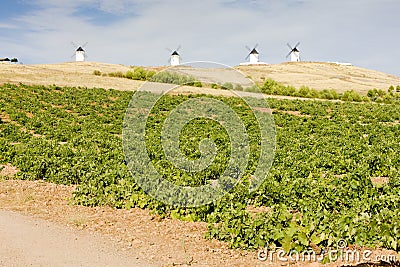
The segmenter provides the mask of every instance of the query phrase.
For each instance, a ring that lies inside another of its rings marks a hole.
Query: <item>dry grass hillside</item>
[[[0,84],[9,83],[21,83],[31,85],[39,84],[40,85],[49,85],[85,87],[92,88],[97,87],[109,89],[110,88],[122,90],[135,90],[141,86],[142,82],[125,79],[101,76],[97,76],[93,74],[93,70],[99,70],[103,73],[118,72],[116,71],[126,72],[131,68],[123,65],[89,62],[66,62],[68,63],[36,65],[30,65],[0,64]]]
[[[265,79],[270,78],[286,85],[291,85],[297,88],[304,85],[318,90],[329,89],[334,89],[340,93],[352,89],[362,94],[366,94],[368,90],[376,88],[386,90],[392,85],[395,86],[400,85],[400,77],[376,71],[354,66],[346,66],[333,63],[315,62],[290,62],[273,65],[259,66],[240,66],[236,68],[251,78],[255,81],[261,82]]]
[[[331,63],[303,62],[297,63],[286,63],[263,66],[239,66],[234,68],[243,73],[244,76],[252,79],[257,82],[261,82],[266,79],[271,78],[286,85],[292,85],[298,88],[303,85],[320,90],[325,89],[334,89],[340,92],[352,89],[364,95],[369,90],[374,88],[386,90],[391,85],[400,85],[400,77],[387,74],[354,66],[344,66]],[[92,71],[98,70],[102,73],[119,72],[125,73],[127,71],[132,69],[128,66],[113,64],[90,62],[66,62],[68,63],[33,65],[26,65],[10,64],[4,63],[0,64],[0,84],[7,83],[15,83],[70,86],[112,88],[120,90],[137,90],[143,82],[126,79],[104,76],[95,76]],[[185,67],[179,69],[200,78],[209,77],[225,77],[227,82],[231,78],[225,69],[197,69]],[[145,67],[148,69],[161,70],[166,67]]]

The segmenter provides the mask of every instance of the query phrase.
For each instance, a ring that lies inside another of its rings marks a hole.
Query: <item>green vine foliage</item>
[[[242,99],[216,97],[231,106],[240,116],[249,134],[251,151],[248,167],[242,180],[229,194],[209,205],[196,208],[178,208],[165,205],[145,194],[128,171],[123,155],[121,135],[125,111],[133,93],[114,90],[14,85],[7,84],[0,87],[0,164],[9,163],[19,168],[17,178],[31,180],[43,180],[56,183],[78,185],[72,196],[75,203],[88,206],[107,205],[119,208],[147,208],[161,215],[183,220],[208,222],[207,237],[225,241],[233,248],[256,249],[262,247],[282,247],[288,251],[292,249],[300,250],[312,245],[323,247],[333,246],[339,239],[345,239],[350,244],[372,247],[383,247],[400,251],[400,173],[400,106],[363,103],[286,100],[268,99],[275,120],[277,135],[276,156],[266,180],[258,190],[250,193],[246,186],[259,156],[259,132],[252,114]],[[151,154],[153,164],[159,167],[167,179],[180,185],[197,186],[206,183],[222,172],[229,154],[228,136],[218,124],[209,120],[196,120],[186,126],[181,135],[182,150],[189,158],[199,158],[198,142],[205,137],[210,137],[218,146],[217,160],[206,172],[196,175],[187,175],[173,168],[166,160],[159,142],[159,136],[162,123],[170,110],[180,103],[193,96],[165,96],[159,105],[155,107],[149,120],[149,137],[146,144]],[[389,182],[378,184],[373,182],[378,177],[385,178]]]

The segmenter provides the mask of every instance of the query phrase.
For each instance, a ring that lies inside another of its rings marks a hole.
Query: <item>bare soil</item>
[[[10,164],[0,164],[0,178],[5,177],[13,177],[18,171],[18,169]]]

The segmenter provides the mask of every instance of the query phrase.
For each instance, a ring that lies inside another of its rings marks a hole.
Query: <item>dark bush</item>
[[[101,76],[102,72],[101,74],[101,71],[97,70],[95,70],[94,69],[93,74],[97,76]]]

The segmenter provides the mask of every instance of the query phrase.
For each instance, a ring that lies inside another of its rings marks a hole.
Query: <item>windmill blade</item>
[[[287,58],[291,55],[292,51],[291,51],[286,55],[286,59]]]
[[[177,51],[181,48],[181,46],[180,44],[177,48],[177,49],[174,50]]]
[[[256,43],[253,49],[256,49],[257,48],[259,44],[257,43]]]
[[[250,56],[250,52],[246,57],[245,60],[248,60]]]
[[[300,42],[299,42],[295,45],[294,49],[295,48],[298,46],[299,46]]]
[[[293,51],[293,49],[288,42],[287,45],[291,51],[292,49]]]
[[[75,43],[71,41],[71,45],[75,47],[76,49],[78,47]]]
[[[88,42],[87,42],[80,47],[85,48],[86,45],[87,47]]]
[[[249,51],[251,51],[250,47],[246,45],[245,48]]]
[[[173,50],[167,47],[165,49],[170,52],[171,52],[172,54]]]

